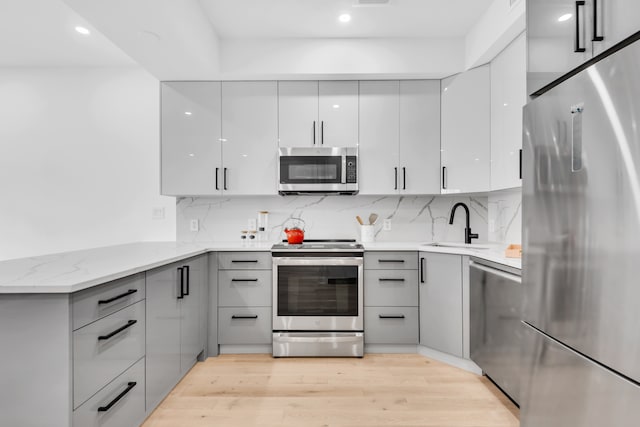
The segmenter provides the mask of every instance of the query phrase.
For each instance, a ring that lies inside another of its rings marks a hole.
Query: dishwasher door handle
[[[469,265],[471,268],[475,268],[491,274],[497,275],[506,279],[513,282],[521,283],[521,277],[507,272],[490,267],[483,265],[473,261],[469,261]]]

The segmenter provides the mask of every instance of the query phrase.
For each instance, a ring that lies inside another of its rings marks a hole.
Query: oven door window
[[[326,184],[342,183],[342,156],[284,156],[280,158],[280,183],[285,184],[307,183]]]
[[[278,295],[277,308],[279,316],[358,316],[358,267],[354,266],[278,266]]]

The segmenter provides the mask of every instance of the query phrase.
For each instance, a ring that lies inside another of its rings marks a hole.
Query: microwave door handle
[[[347,158],[344,154],[342,157],[342,171],[341,182],[342,184],[346,184],[347,182]]]

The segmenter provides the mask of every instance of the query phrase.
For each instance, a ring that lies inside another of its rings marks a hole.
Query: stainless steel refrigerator
[[[523,172],[523,272],[525,341],[520,403],[522,427],[640,427],[640,41],[631,38],[627,46],[610,54],[531,101],[524,109]]]

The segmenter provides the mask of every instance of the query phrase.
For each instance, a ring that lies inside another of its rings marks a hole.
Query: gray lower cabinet
[[[364,277],[364,334],[365,344],[381,344],[414,345],[418,343],[419,333],[418,294],[418,259],[417,252],[369,252],[365,252]]]
[[[268,345],[272,343],[272,285],[271,252],[248,251],[246,252],[218,252],[218,298],[217,337],[219,345]]]
[[[455,255],[421,252],[420,257],[421,268],[419,293],[420,321],[420,344],[427,347],[463,358],[463,299],[462,256]]]
[[[145,417],[145,361],[143,357],[123,373],[114,379],[86,402],[73,412],[73,427],[134,427],[140,425]]]
[[[201,332],[201,310],[207,267],[207,255],[197,257],[164,266],[147,272],[147,311],[146,404],[147,409],[153,409],[169,392],[186,372],[193,366],[199,353],[205,350]]]

